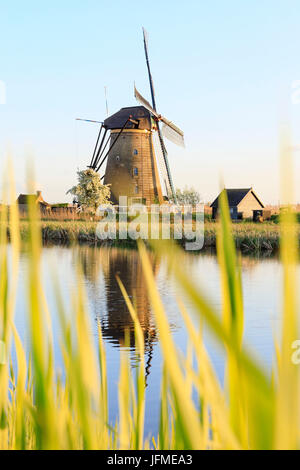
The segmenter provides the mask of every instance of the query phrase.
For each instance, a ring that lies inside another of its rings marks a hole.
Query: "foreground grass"
[[[256,252],[263,251],[277,251],[279,247],[281,226],[270,222],[260,223],[249,223],[232,223],[231,228],[236,248],[242,251]],[[93,243],[97,242],[96,233],[96,222],[78,221],[40,221],[41,237],[44,241],[73,242],[82,242]],[[206,221],[204,226],[205,242],[205,247],[216,247],[217,243],[217,233],[221,224],[217,223]],[[29,221],[20,221],[20,228],[21,238],[24,240],[29,237]],[[295,232],[300,242],[300,225],[295,225]],[[131,242],[122,240],[116,240],[117,244],[123,245]],[[133,245],[137,244],[133,241],[131,241]]]
[[[185,271],[180,248],[159,243],[153,248],[167,258],[170,271],[201,321],[195,326],[183,302],[178,298],[178,304],[187,328],[189,344],[187,356],[179,352],[173,339],[145,246],[140,243],[139,251],[156,324],[163,358],[163,371],[160,410],[159,434],[144,440],[145,388],[144,338],[134,306],[118,277],[119,285],[135,325],[136,349],[139,361],[133,377],[126,354],[121,353],[119,392],[119,413],[117,422],[111,422],[108,413],[107,375],[105,349],[100,328],[97,348],[92,338],[83,283],[79,268],[77,286],[68,306],[64,306],[58,286],[54,277],[55,300],[60,316],[63,372],[56,371],[52,338],[51,315],[46,302],[40,275],[41,232],[34,206],[30,207],[30,221],[26,224],[29,258],[29,272],[26,286],[29,330],[31,335],[29,356],[25,352],[14,324],[14,315],[19,267],[20,238],[24,225],[20,226],[16,207],[11,208],[10,240],[12,257],[8,257],[8,242],[4,213],[0,230],[0,338],[7,351],[6,359],[2,353],[0,368],[0,449],[281,449],[300,449],[300,423],[299,370],[291,361],[293,342],[298,338],[297,293],[296,266],[298,237],[292,213],[286,212],[281,227],[281,256],[284,270],[283,283],[282,338],[275,344],[276,356],[271,378],[243,347],[243,332],[244,316],[240,267],[234,245],[226,200],[223,198],[221,222],[214,229],[218,231],[217,244],[222,286],[222,317],[213,309],[202,290]],[[224,350],[226,358],[225,389],[221,387],[204,345],[202,334],[203,323],[208,327]],[[9,354],[11,343],[16,350],[17,364],[15,368]],[[80,228],[76,222],[76,230],[94,230],[93,223]],[[71,322],[67,310],[72,312]]]

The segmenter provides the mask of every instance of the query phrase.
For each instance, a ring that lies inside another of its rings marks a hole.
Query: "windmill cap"
[[[129,118],[138,121],[138,129],[144,129],[151,130],[151,115],[149,111],[143,106],[136,106],[132,107],[127,107],[121,108],[118,112],[107,118],[104,122],[104,127],[107,129],[122,129],[126,122]],[[126,128],[131,129],[137,128],[135,124],[131,122],[126,123]]]

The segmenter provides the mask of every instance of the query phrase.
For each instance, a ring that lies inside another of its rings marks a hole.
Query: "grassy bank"
[[[280,235],[280,225],[273,223],[267,222],[259,224],[250,222],[246,223],[233,223],[231,227],[236,248],[242,251],[254,252],[265,251],[277,251],[279,247]],[[103,243],[108,243],[97,240],[96,235],[96,222],[84,221],[41,221],[40,226],[42,235],[42,239],[46,242],[60,242]],[[217,235],[219,224],[214,222],[206,221],[204,226],[205,238],[205,247],[216,247],[217,243]],[[20,221],[20,229],[21,237],[24,241],[29,235],[29,225],[28,221]],[[118,245],[136,245],[135,241],[129,239],[127,240],[116,240],[114,243]],[[300,241],[300,225],[294,225],[298,240]]]

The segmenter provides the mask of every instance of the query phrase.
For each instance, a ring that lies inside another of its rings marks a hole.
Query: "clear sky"
[[[6,83],[7,104],[0,106],[0,148],[1,170],[8,147],[13,154],[18,192],[25,191],[25,170],[28,153],[34,154],[37,185],[48,202],[60,202],[69,200],[65,193],[76,181],[76,170],[84,168],[89,162],[97,134],[97,125],[75,122],[77,116],[101,120],[105,118],[104,86],[108,87],[109,114],[125,106],[137,105],[133,95],[133,82],[145,97],[150,98],[143,48],[141,27],[148,29],[150,55],[159,111],[185,130],[186,150],[168,143],[171,170],[176,187],[195,186],[207,202],[215,197],[222,177],[227,187],[254,187],[265,203],[278,202],[279,154],[278,150],[280,121],[288,119],[291,124],[295,146],[300,145],[300,104],[291,104],[292,82],[300,79],[300,2],[296,0],[222,0],[150,1],[54,0],[50,1],[26,0],[0,0],[0,80]],[[300,151],[295,151],[295,169],[296,197],[300,202]]]

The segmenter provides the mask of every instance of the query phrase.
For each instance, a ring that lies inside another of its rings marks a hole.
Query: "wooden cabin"
[[[28,202],[31,198],[34,202],[34,203],[38,205],[40,210],[42,213],[46,213],[51,211],[51,205],[49,204],[43,199],[41,191],[37,191],[36,194],[20,194],[17,200],[17,203],[19,207],[19,211],[25,213],[29,212],[28,211]]]
[[[258,220],[263,217],[263,213],[264,205],[254,191],[253,188],[248,188],[244,189],[226,189],[231,218],[232,220],[253,219],[254,221]],[[213,220],[217,218],[219,210],[219,195],[211,205],[212,209],[212,214]]]

